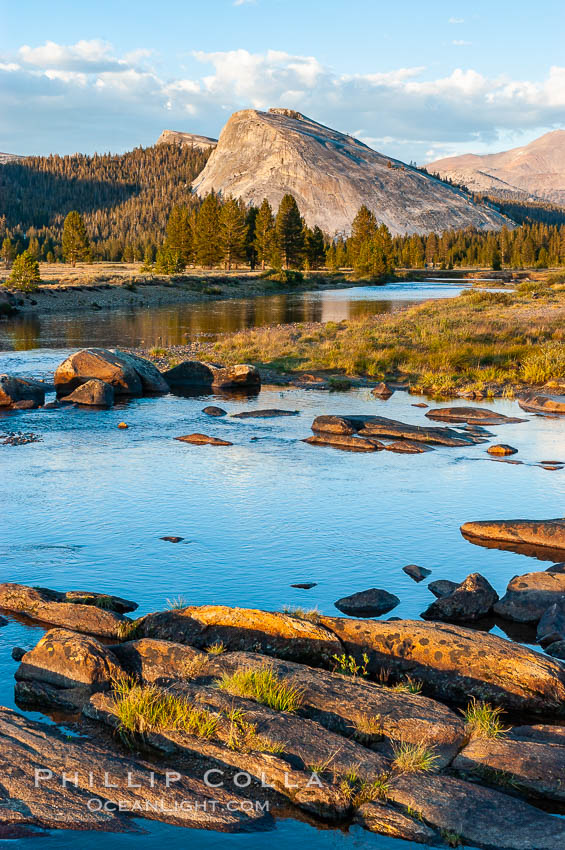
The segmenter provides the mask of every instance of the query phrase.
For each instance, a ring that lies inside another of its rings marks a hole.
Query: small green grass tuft
[[[279,755],[283,753],[285,748],[283,743],[275,741],[267,736],[259,734],[257,730],[257,724],[248,721],[246,713],[239,709],[233,709],[226,714],[229,725],[227,745],[230,749],[243,753],[251,751],[267,752],[275,755]]]
[[[218,655],[222,654],[226,651],[226,647],[222,641],[219,641],[212,644],[206,648],[206,652],[211,655]]]
[[[283,606],[283,613],[293,616],[299,619],[306,620],[314,623],[318,622],[321,615],[318,608],[309,609],[305,609],[299,606]]]
[[[412,679],[411,677],[407,676],[404,680],[392,686],[391,690],[398,692],[402,692],[414,694],[420,694],[423,687],[423,681]]]
[[[189,606],[189,602],[181,595],[178,596],[171,599],[166,599],[167,610],[181,610]]]
[[[423,743],[413,743],[401,741],[393,745],[394,758],[392,764],[393,768],[400,773],[429,772],[433,770],[437,761],[438,757],[432,748],[427,746]]]
[[[125,642],[135,640],[143,636],[142,624],[140,619],[132,621],[128,619],[125,619],[118,624],[117,637],[121,642]]]
[[[363,653],[360,665],[353,656],[344,653],[341,655],[332,654],[333,667],[333,671],[344,675],[348,675],[354,677],[366,677],[368,674],[367,666],[369,662],[369,658],[367,654]]]
[[[154,686],[145,686],[125,678],[115,683],[114,692],[117,716],[120,722],[120,731],[132,734],[142,734],[154,731],[183,731],[204,738],[211,738],[218,728],[219,717],[206,710],[196,707],[184,699],[163,691]]]
[[[444,829],[440,829],[440,835],[442,839],[445,843],[449,847],[455,848],[463,845],[463,841],[460,835],[450,830]]]
[[[475,737],[492,738],[496,738],[503,735],[508,731],[508,727],[503,726],[501,718],[503,711],[500,707],[493,707],[490,703],[476,700],[474,697],[463,712],[466,723],[471,735]]]
[[[338,786],[339,792],[343,798],[352,808],[357,809],[365,803],[379,800],[383,801],[387,800],[390,788],[390,782],[389,775],[385,773],[381,774],[371,781],[360,777],[355,769],[351,769],[344,775],[340,777],[334,777],[334,781]]]
[[[354,724],[354,731],[353,736],[355,740],[365,745],[370,745],[383,739],[383,721],[380,714],[371,715],[365,714],[355,719]]]
[[[303,697],[302,691],[295,685],[282,679],[269,667],[263,667],[257,670],[241,668],[230,674],[225,672],[217,682],[217,686],[222,690],[235,696],[252,699],[275,710],[293,713],[301,706]]]

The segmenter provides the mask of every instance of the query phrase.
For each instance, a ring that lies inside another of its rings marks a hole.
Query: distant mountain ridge
[[[286,192],[294,195],[305,221],[310,227],[317,225],[330,235],[349,233],[356,213],[363,204],[374,212],[379,222],[385,223],[393,234],[437,232],[470,226],[483,230],[499,229],[510,221],[493,209],[473,203],[469,195],[401,162],[379,153],[352,137],[322,125],[293,110],[281,108],[267,112],[251,109],[235,112],[227,122],[203,170],[193,182],[193,189],[201,197],[212,191],[258,205],[266,197],[275,210]]]
[[[0,152],[0,164],[5,164],[9,162],[16,161],[24,158],[23,156],[19,155]]]
[[[481,155],[471,154],[445,158],[429,163],[426,167],[430,173],[438,173],[443,179],[447,178],[467,186],[471,191],[521,199],[534,198],[546,200],[558,204],[565,204],[565,130],[556,130],[545,134],[527,145],[494,154]]]
[[[159,137],[156,144],[179,144],[182,146],[190,147],[201,150],[209,150],[215,148],[217,144],[217,140],[213,138],[200,135],[177,131],[169,130],[164,130]]]

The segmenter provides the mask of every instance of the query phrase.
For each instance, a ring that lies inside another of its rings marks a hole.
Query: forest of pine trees
[[[394,268],[521,267],[541,268],[565,265],[565,210],[550,204],[486,198],[479,199],[497,207],[522,224],[495,232],[480,232],[471,228],[420,235],[392,236],[377,214],[362,206],[354,221],[350,238],[331,238],[317,227],[307,228],[294,197],[287,193],[275,211],[265,199],[259,207],[245,205],[240,201],[211,194],[201,200],[191,192],[191,182],[205,164],[209,153],[175,145],[161,145],[120,155],[32,157],[0,166],[0,257],[8,267],[25,251],[33,261],[143,261],[143,269],[163,274],[179,274],[189,265],[203,268],[314,269],[324,267],[333,270],[352,268],[357,276],[378,279],[391,273]]]

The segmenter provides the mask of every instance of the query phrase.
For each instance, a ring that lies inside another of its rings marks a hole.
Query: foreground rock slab
[[[499,598],[496,592],[485,578],[478,573],[474,573],[469,576],[449,594],[441,596],[424,611],[421,616],[427,620],[437,620],[451,622],[468,622],[477,620],[488,615]]]
[[[471,541],[475,539],[513,544],[527,544],[531,546],[556,550],[565,550],[565,518],[546,520],[499,520],[466,522],[461,527],[461,534]]]
[[[43,588],[36,588],[10,583],[0,584],[0,609],[25,615],[32,619],[67,628],[74,631],[111,638],[119,638],[123,628],[130,621],[118,611],[124,609],[124,603],[138,607],[133,603],[126,603],[126,599],[116,602],[117,611],[107,610],[115,597],[100,594],[74,593],[67,594]]]
[[[560,850],[565,843],[565,821],[537,809],[527,803],[501,792],[453,777],[419,774],[406,774],[395,779],[389,792],[390,799],[419,813],[424,823],[432,825],[441,831],[450,833],[465,843],[488,850]]]
[[[232,418],[241,419],[264,418],[270,418],[294,416],[299,415],[300,411],[295,410],[293,411],[282,409],[271,408],[267,409],[261,409],[241,412],[232,414]]]
[[[331,631],[317,624],[289,614],[233,607],[209,605],[205,606],[190,606],[180,609],[149,614],[135,622],[137,635],[175,641],[199,648],[205,648],[221,642],[227,649],[236,650],[255,651],[274,656],[314,664],[329,664],[333,655],[342,652],[340,641]]]
[[[362,805],[354,814],[353,823],[357,824],[369,831],[412,842],[429,845],[441,840],[439,835],[432,829],[420,821],[413,818],[406,814],[394,809],[390,806],[378,801],[370,801]]]
[[[554,739],[548,742],[533,739],[526,734],[522,737],[478,738],[474,739],[459,753],[452,765],[454,770],[497,783],[497,779],[510,780],[521,793],[561,802],[565,801],[565,785],[562,780],[565,775],[565,738],[558,744]]]
[[[318,433],[301,441],[315,446],[331,447],[347,451],[362,452],[373,452],[378,451],[384,448],[383,444],[376,440],[367,440],[357,436],[352,436],[328,431],[325,433]]]
[[[506,594],[494,607],[495,612],[500,616],[515,621],[537,623],[548,608],[556,603],[565,603],[565,574],[543,571],[526,574],[512,578],[507,587]]]
[[[449,446],[457,446],[472,445],[480,439],[471,435],[463,434],[448,428],[428,427],[411,425],[383,417],[372,415],[349,415],[345,416],[325,415],[316,417],[312,424],[312,429],[316,434],[329,433],[351,435],[355,433],[362,437],[378,437],[402,440],[409,440],[425,443]]]
[[[54,727],[36,723],[7,708],[0,707],[0,772],[2,779],[0,790],[0,826],[34,825],[39,827],[67,829],[92,829],[123,832],[131,827],[125,813],[184,826],[231,831],[244,830],[266,819],[242,808],[229,811],[227,805],[228,799],[243,800],[236,789],[208,788],[203,781],[183,773],[175,782],[170,781],[167,768],[117,753],[115,741],[108,746],[84,739],[69,738]],[[188,807],[182,803],[188,800],[201,805]],[[117,800],[122,803],[122,814],[118,813]],[[214,798],[221,803],[214,808],[211,804]],[[110,810],[104,811],[105,803],[110,803]],[[64,782],[64,776],[72,777],[72,781]],[[109,782],[117,786],[109,789]]]
[[[509,709],[521,711],[565,713],[565,667],[546,656],[499,637],[459,626],[408,620],[382,622],[371,620],[331,618],[321,616],[319,622],[340,639],[346,652],[361,663],[364,652],[369,656],[368,671],[377,679],[385,668],[396,676],[408,675],[424,682],[424,693],[466,704],[471,696],[490,701]]]

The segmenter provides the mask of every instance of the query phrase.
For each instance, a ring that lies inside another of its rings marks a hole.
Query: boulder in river
[[[45,400],[45,387],[39,382],[3,374],[0,377],[0,408],[7,407],[9,408],[22,402],[31,402],[34,407],[38,407],[44,404]]]
[[[97,379],[111,385],[114,390],[115,395],[139,396],[143,394],[142,380],[130,360],[123,359],[117,354],[104,348],[88,348],[74,353],[59,365],[55,371],[54,380],[58,396],[67,396],[79,386],[93,379]]]
[[[468,406],[454,406],[456,407],[438,408],[433,408],[426,412],[426,417],[435,420],[450,422],[483,425],[494,425],[516,423],[523,422],[527,420],[507,416],[490,409]]]
[[[547,654],[553,657],[557,658],[561,660],[565,660],[565,640],[561,640],[553,643],[545,647]]]
[[[497,445],[492,445],[486,450],[490,455],[503,456],[507,456],[512,455],[518,452],[517,449],[507,444],[495,444]]]
[[[383,417],[374,417],[366,420],[358,433],[364,436],[405,440],[434,445],[440,445],[454,447],[469,446],[479,441],[479,438],[466,434],[461,433],[449,428],[418,426],[405,423]]]
[[[196,445],[203,445],[205,444],[217,446],[232,446],[234,443],[218,438],[198,433],[191,434],[173,438],[178,441],[179,441]]]
[[[493,543],[525,544],[542,549],[546,547],[553,550],[565,550],[565,518],[546,520],[502,520],[465,522],[461,527],[461,532],[464,537],[474,542],[475,539],[489,541]]]
[[[552,395],[537,393],[518,400],[520,407],[525,411],[555,416],[558,415],[565,415],[565,395]]]
[[[448,580],[440,580],[442,579],[433,581],[428,584],[428,589],[438,598],[447,596],[454,592],[459,585],[459,583]]]
[[[497,636],[456,625],[414,620],[402,620],[391,622],[363,619],[333,618],[321,616],[318,622],[340,639],[344,652],[353,656],[358,664],[367,653],[369,675],[379,678],[384,668],[397,677],[408,675],[423,682],[425,692],[443,699],[466,704],[472,695],[509,709],[545,713],[554,711],[561,716],[565,714],[565,667],[542,654]]]
[[[108,408],[112,406],[114,402],[114,390],[111,385],[98,379],[92,379],[78,386],[67,396],[61,398],[61,402],[75,403],[80,405],[93,406],[103,408]]]
[[[209,416],[218,417],[222,417],[227,415],[227,411],[217,406],[208,406],[204,408],[202,412]]]
[[[119,638],[125,625],[131,622],[121,614],[111,609],[113,597],[100,594],[80,594],[78,602],[72,595],[67,599],[67,594],[43,588],[32,587],[11,583],[0,584],[0,609],[25,615],[31,619],[63,627],[78,632],[112,638]]]
[[[247,388],[260,388],[261,381],[259,372],[254,366],[247,364],[241,364],[224,367],[201,361],[185,361],[165,372],[163,376],[168,385],[173,388],[188,388],[211,387],[228,389]]]
[[[376,440],[369,440],[353,435],[349,435],[331,432],[325,432],[316,434],[301,441],[310,445],[321,446],[328,446],[339,449],[348,451],[365,452],[373,452],[378,451],[384,448],[383,444]]]
[[[394,391],[386,382],[381,382],[371,389],[371,394],[384,400],[386,400],[391,397]]]
[[[565,574],[540,571],[513,577],[507,587],[506,593],[494,607],[495,613],[504,618],[519,622],[530,623],[537,623],[549,607],[556,603],[565,602]]]
[[[299,415],[300,411],[296,410],[289,410],[273,408],[261,409],[248,411],[232,414],[232,418],[242,419],[261,418],[270,418],[294,416]]]
[[[560,641],[565,641],[565,592],[560,602],[556,602],[549,606],[543,614],[538,623],[536,637],[537,641],[540,645],[545,647],[553,643]]]
[[[335,415],[322,415],[315,418],[311,427],[315,433],[323,433],[343,435],[353,435],[358,429],[351,419]]]
[[[411,454],[426,453],[434,450],[431,446],[421,443],[409,440],[396,440],[386,445],[385,444],[385,449],[394,453]]]
[[[111,352],[123,362],[128,365],[136,372],[140,379],[144,395],[161,394],[165,394],[169,392],[169,387],[162,374],[153,363],[146,359],[134,354],[118,349],[112,349]]]
[[[400,603],[400,599],[395,595],[383,589],[376,588],[372,588],[367,590],[358,592],[346,597],[341,598],[334,603],[336,608],[346,614],[354,616],[374,617],[386,613],[394,608]]]
[[[468,622],[477,620],[488,615],[492,610],[493,606],[498,600],[498,595],[487,580],[478,573],[471,574],[449,594],[438,598],[420,615],[426,620],[435,620],[451,622]]]
[[[414,564],[410,564],[402,568],[404,572],[417,582],[420,582],[430,575],[432,571],[430,570]]]

